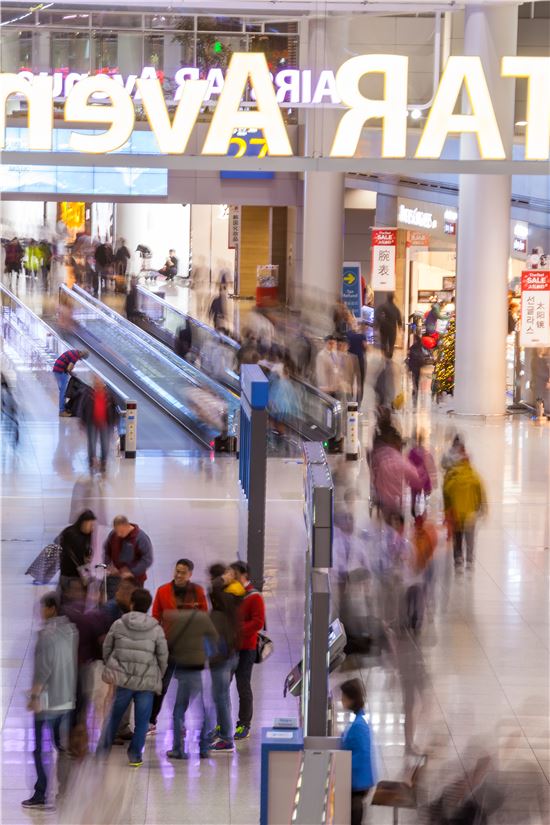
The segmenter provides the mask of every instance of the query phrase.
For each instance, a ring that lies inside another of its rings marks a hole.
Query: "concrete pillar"
[[[455,397],[455,412],[465,415],[499,415],[505,412],[507,311],[506,307],[511,185],[511,177],[498,175],[461,175],[459,186],[457,270]],[[502,56],[516,54],[518,6],[465,7],[464,55],[479,55],[482,61],[506,153],[511,156],[514,116],[514,80],[500,79],[500,61]],[[475,137],[468,135],[462,138],[460,155],[464,158],[478,157]]]
[[[396,195],[381,193],[377,193],[376,198],[375,227],[397,227],[398,199]]]
[[[121,74],[125,77],[130,74],[136,74],[139,76],[143,67],[143,40],[141,35],[123,34],[118,32],[117,41],[117,61]]]
[[[8,31],[5,27],[2,31],[2,37],[0,37],[0,68],[2,72],[17,72],[21,67],[19,33],[18,31]]]
[[[344,173],[320,172],[307,172],[304,181],[303,232],[303,259],[300,304],[302,309],[315,303],[319,312],[318,324],[329,328],[334,304],[341,294],[341,273],[343,261],[345,179]],[[337,69],[344,58],[342,50],[347,42],[348,19],[344,18],[316,18],[309,20],[307,66],[302,67],[312,70],[312,88],[314,89],[319,73],[324,69]],[[328,156],[335,132],[339,110],[319,107],[306,110],[306,153],[311,156]]]
[[[34,72],[51,71],[50,39],[50,35],[49,31],[43,30],[33,31],[32,40],[32,64]]]

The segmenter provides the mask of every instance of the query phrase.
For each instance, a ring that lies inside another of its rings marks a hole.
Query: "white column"
[[[32,40],[32,57],[33,71],[37,72],[44,71],[48,72],[51,71],[50,38],[50,33],[46,30],[33,31]]]
[[[125,77],[130,74],[136,74],[139,76],[143,67],[143,40],[141,35],[126,34],[118,33],[117,38],[117,59],[121,74]]]
[[[305,174],[303,217],[303,252],[301,305],[304,309],[312,301],[325,303],[327,324],[336,300],[340,294],[343,257],[345,177],[343,173],[321,172],[309,172]],[[347,42],[347,19],[337,19],[317,18],[309,20],[307,68],[312,70],[312,92],[319,74],[323,69],[337,69],[342,59],[342,49]],[[311,156],[328,156],[335,131],[339,111],[322,108],[307,109],[306,134],[306,153]]]
[[[458,217],[455,394],[455,412],[465,415],[499,415],[505,413],[507,312],[506,308],[511,184],[510,176],[488,175],[460,175]],[[517,6],[465,7],[464,54],[481,56],[506,153],[511,156],[514,116],[514,81],[500,79],[500,62],[502,55],[515,55],[517,42]],[[465,158],[479,157],[472,136],[463,136],[460,155]]]

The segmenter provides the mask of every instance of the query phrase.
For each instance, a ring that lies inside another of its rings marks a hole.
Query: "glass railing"
[[[52,329],[52,328],[24,304],[8,289],[0,283],[2,315],[2,332],[3,344],[10,357],[20,368],[40,372],[51,372],[55,361],[59,355],[72,347]],[[125,408],[128,397],[116,384],[109,380],[87,362],[81,360],[75,365],[74,375],[90,386],[93,382],[93,378],[96,374],[109,387],[121,409]]]
[[[231,338],[220,333],[208,325],[174,307],[159,296],[142,287],[138,287],[138,315],[135,320],[139,326],[170,347],[174,346],[175,337],[179,328],[186,322],[191,329],[192,347],[202,371],[234,392],[240,393],[237,359],[239,344]],[[302,379],[293,377],[291,381],[300,414],[284,422],[307,440],[327,440],[340,441],[343,435],[343,414],[341,402],[327,395]]]
[[[70,314],[69,322],[78,336],[90,347],[166,411],[186,427],[205,446],[213,448],[217,438],[236,435],[238,399],[231,393],[193,367],[182,361],[173,352],[91,296],[78,289],[70,290],[65,286],[60,286],[60,303]]]

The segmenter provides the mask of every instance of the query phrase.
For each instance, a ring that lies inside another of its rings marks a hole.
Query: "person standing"
[[[125,300],[125,312],[127,319],[131,322],[135,322],[136,319],[139,313],[139,295],[137,287],[137,278],[132,276],[129,290]]]
[[[130,611],[112,625],[103,644],[104,680],[116,686],[112,709],[100,738],[97,751],[101,755],[109,752],[115,738],[124,713],[133,700],[134,705],[135,727],[128,749],[130,767],[139,767],[143,764],[142,754],[150,717],[154,694],[161,692],[162,678],[167,666],[168,650],[165,635],[157,620],[147,614],[152,602],[152,597],[148,590],[137,588],[132,594]]]
[[[360,409],[363,397],[366,372],[366,361],[367,339],[366,332],[359,330],[351,329],[346,333],[349,355],[357,359],[358,374],[356,380],[356,400]],[[353,371],[357,374],[357,369]]]
[[[24,808],[39,808],[45,806],[48,780],[43,761],[43,748],[44,728],[49,726],[55,748],[59,752],[67,747],[71,713],[74,709],[76,696],[78,632],[76,628],[66,616],[60,615],[58,598],[55,592],[44,594],[40,601],[41,611],[44,627],[39,631],[35,651],[33,680],[28,707],[34,714],[35,747],[34,756],[37,778],[32,796],[21,803]]]
[[[113,254],[111,245],[106,242],[101,242],[96,248],[94,258],[95,256],[96,269],[98,273],[102,288],[106,288],[110,268],[113,262]]]
[[[125,277],[126,275],[128,263],[131,257],[131,253],[126,245],[125,239],[119,239],[114,258],[117,275]]]
[[[59,543],[61,547],[60,562],[60,574],[59,585],[63,595],[73,580],[81,581],[83,576],[79,568],[83,568],[90,563],[93,554],[92,539],[96,516],[90,509],[86,509],[78,517],[75,522],[64,529],[60,534]]]
[[[485,487],[479,475],[472,466],[463,446],[461,457],[456,464],[447,471],[444,481],[443,492],[445,514],[452,533],[455,570],[460,573],[463,563],[463,544],[466,543],[466,568],[472,568],[474,559],[475,529],[478,518],[487,513],[487,501]]]
[[[379,306],[375,311],[375,326],[379,331],[381,347],[384,354],[387,359],[392,359],[397,335],[397,329],[403,327],[401,312],[394,302],[394,294],[390,292],[387,296],[386,301]]]
[[[218,634],[208,613],[197,609],[186,609],[184,596],[179,594],[176,598],[176,610],[167,612],[165,616],[167,640],[171,658],[175,665],[175,674],[178,684],[177,694],[173,711],[173,748],[166,754],[169,759],[188,759],[188,754],[185,749],[185,714],[190,703],[195,699],[201,705],[200,758],[207,758],[211,741],[209,737],[210,724],[204,701],[203,692],[202,672],[206,663],[206,647],[214,648],[218,638]]]
[[[116,403],[112,394],[105,384],[98,376],[94,374],[93,387],[86,387],[80,400],[78,408],[79,416],[86,427],[88,448],[88,458],[90,474],[93,474],[97,459],[96,450],[98,438],[100,443],[100,473],[105,476],[108,455],[113,429],[118,420]]]
[[[215,564],[210,569],[211,582],[210,597],[212,608],[210,616],[219,636],[215,652],[209,660],[212,688],[212,696],[216,711],[216,726],[210,750],[214,753],[230,753],[234,752],[230,689],[231,680],[238,663],[239,627],[238,612],[239,606],[246,592],[243,586],[232,578],[232,571],[226,582],[226,572],[224,566]]]
[[[152,615],[161,625],[166,633],[167,629],[166,616],[177,609],[177,599],[181,599],[182,609],[208,611],[208,606],[205,591],[201,586],[191,581],[194,568],[194,563],[189,559],[182,558],[176,562],[173,580],[159,587],[156,592],[153,604]],[[175,669],[175,662],[170,658],[164,675],[161,693],[155,696],[151,715],[149,731],[152,735],[156,730],[157,720],[167,691]]]
[[[59,392],[59,415],[62,417],[71,417],[71,413],[65,410],[65,401],[67,388],[71,374],[75,365],[79,360],[88,358],[89,354],[88,350],[82,350],[72,349],[64,352],[56,358],[52,371],[57,381]]]
[[[363,821],[363,810],[364,800],[369,790],[377,782],[373,746],[373,741],[371,729],[365,718],[365,698],[363,686],[359,679],[355,678],[340,684],[342,705],[345,710],[351,712],[356,716],[341,736],[341,749],[351,751],[352,768],[351,789],[351,825],[360,825]]]
[[[249,738],[253,714],[253,695],[251,683],[253,666],[256,661],[256,654],[258,639],[258,634],[265,626],[265,605],[262,595],[254,588],[249,578],[249,567],[247,563],[238,560],[230,565],[234,575],[234,579],[244,587],[245,594],[239,607],[240,635],[238,661],[235,675],[239,701],[238,718],[234,738],[237,742]]]
[[[25,254],[22,246],[17,237],[15,237],[5,245],[5,273],[11,276],[14,272],[18,277],[21,271],[22,262]]]
[[[113,528],[109,534],[104,545],[104,561],[111,575],[124,577],[133,577],[141,588],[147,578],[147,569],[153,564],[153,548],[150,538],[137,524],[131,523],[125,515],[117,515],[113,521]]]
[[[340,361],[337,350],[337,342],[334,335],[328,335],[325,339],[325,346],[318,353],[316,359],[316,379],[318,388],[323,392],[335,397],[339,394],[341,386],[340,367]]]

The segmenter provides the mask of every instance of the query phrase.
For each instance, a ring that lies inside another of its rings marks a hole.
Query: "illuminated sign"
[[[151,129],[163,154],[183,154],[205,100],[220,90],[201,155],[226,156],[236,129],[262,130],[269,156],[290,157],[293,153],[279,106],[283,99],[299,92],[303,99],[305,73],[272,77],[264,54],[258,53],[234,53],[224,78],[220,69],[219,81],[181,76],[175,113],[170,118],[163,90],[157,75],[136,78],[134,82]],[[381,157],[386,158],[406,157],[408,58],[404,56],[371,54],[352,57],[339,68],[334,77],[330,72],[321,72],[311,98],[312,104],[324,105],[341,101],[344,111],[337,126],[329,156],[335,158],[350,158],[355,156],[363,128],[373,120],[382,122]],[[481,159],[505,159],[505,151],[491,100],[481,60],[474,56],[450,56],[415,153],[416,158],[439,158],[449,134],[475,133]],[[73,151],[99,154],[115,151],[126,143],[134,128],[135,116],[134,102],[126,85],[103,74],[76,79],[68,92],[69,74],[65,80],[65,119],[88,126],[100,124],[106,127],[104,132],[92,135],[71,131],[68,145]],[[528,87],[525,160],[546,160],[549,156],[550,128],[550,57],[503,57],[502,76],[526,78]],[[3,73],[0,77],[0,149],[5,147],[6,104],[9,97],[19,95],[27,100],[30,150],[51,151],[53,123],[54,77],[46,75],[22,75]],[[382,98],[373,99],[363,96],[360,87],[363,76],[381,75],[384,91]],[[455,114],[456,105],[464,94],[470,114]],[[255,103],[254,108],[241,106],[249,88]]]
[[[415,208],[409,208],[402,204],[399,206],[398,221],[407,225],[420,227],[426,229],[433,229],[437,228],[438,224],[432,213],[425,212]]]

